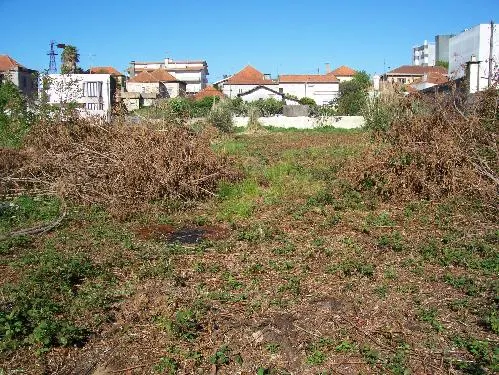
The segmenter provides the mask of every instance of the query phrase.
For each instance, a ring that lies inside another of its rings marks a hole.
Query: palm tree
[[[71,45],[66,45],[63,50],[61,57],[62,64],[61,65],[61,73],[66,74],[72,73],[76,73],[78,68],[77,69],[77,64],[79,61],[79,55],[78,51],[76,47]]]

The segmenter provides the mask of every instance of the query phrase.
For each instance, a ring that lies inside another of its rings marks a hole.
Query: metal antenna
[[[55,51],[54,48],[55,41],[52,40],[50,44],[50,51],[46,54],[50,56],[49,61],[49,65],[48,72],[49,74],[53,74],[57,73],[57,69],[55,56],[58,55]]]

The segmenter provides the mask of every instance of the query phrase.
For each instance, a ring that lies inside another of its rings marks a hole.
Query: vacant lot
[[[99,206],[83,207],[63,204],[56,198],[22,196],[0,206],[0,229],[3,233],[55,220],[65,211],[61,224],[53,230],[33,236],[0,240],[0,374],[150,374],[409,374],[484,374],[498,372],[499,315],[498,310],[499,233],[495,219],[486,216],[480,204],[464,200],[384,202],[373,194],[361,193],[339,176],[346,163],[363,163],[356,158],[369,142],[368,134],[358,131],[317,130],[313,131],[272,131],[226,136],[213,145],[216,151],[230,156],[244,176],[238,182],[221,184],[211,198],[200,203],[157,202],[120,222]]]

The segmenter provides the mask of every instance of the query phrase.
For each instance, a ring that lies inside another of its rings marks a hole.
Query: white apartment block
[[[209,75],[207,62],[201,60],[187,61],[175,61],[167,57],[164,61],[154,62],[142,62],[132,61],[130,64],[129,73],[131,78],[140,73],[145,71],[152,72],[158,69],[165,69],[170,74],[178,80],[186,83],[186,90],[187,94],[194,94],[200,91],[206,87],[208,82],[207,76]]]
[[[490,48],[491,34],[491,24],[481,24],[464,31],[450,38],[449,45],[449,74],[453,79],[464,77],[466,72],[466,66],[468,62],[473,61],[473,64],[478,64],[478,74],[473,82],[476,92],[488,87],[489,67],[489,56],[492,55],[492,78],[497,80],[497,75],[499,71],[499,36],[497,31],[498,26],[494,24],[492,49]]]
[[[412,60],[412,64],[416,66],[435,66],[435,55],[436,57],[435,43],[429,43],[426,39],[422,45],[413,47]]]

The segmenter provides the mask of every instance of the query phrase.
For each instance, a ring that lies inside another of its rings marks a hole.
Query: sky
[[[0,54],[7,54],[26,67],[42,71],[48,68],[50,41],[74,45],[80,50],[80,67],[87,69],[91,66],[112,66],[124,73],[131,61],[159,61],[167,57],[177,60],[207,60],[210,83],[219,80],[226,74],[234,74],[249,64],[275,78],[279,74],[324,74],[326,62],[333,68],[343,65],[374,74],[406,64],[411,64],[412,47],[427,40],[431,42],[437,34],[454,34],[481,23],[499,22],[499,0],[367,1],[278,0],[220,1],[179,0],[171,1],[87,0],[83,1],[59,0],[0,0],[0,17],[3,35],[0,41]],[[60,68],[60,54],[56,65]]]

